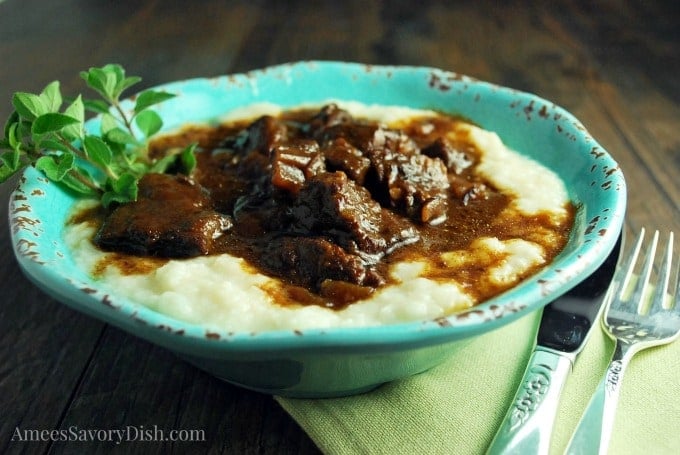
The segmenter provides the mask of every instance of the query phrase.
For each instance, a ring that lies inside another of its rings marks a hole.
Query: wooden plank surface
[[[238,72],[295,60],[319,59],[434,66],[536,93],[568,109],[583,122],[595,138],[618,160],[629,182],[628,229],[647,226],[680,231],[680,17],[674,2],[612,1],[501,2],[317,1],[201,1],[191,2],[148,0],[118,2],[7,0],[0,2],[0,117],[4,121],[11,109],[9,101],[14,91],[38,91],[51,80],[61,79],[65,93],[80,90],[78,70],[110,62],[121,62],[131,74],[142,75],[144,87],[171,80]],[[106,428],[154,424],[161,428],[205,429],[206,442],[186,444],[127,445],[113,448],[126,453],[168,453],[197,449],[210,453],[317,453],[316,447],[270,397],[227,385],[194,368],[164,350],[73,311],[45,296],[23,277],[12,255],[7,222],[7,205],[11,184],[0,187],[0,281],[4,286],[0,306],[0,453],[107,453],[111,447],[97,444],[34,443],[28,447],[10,442],[15,427],[66,428],[72,425]]]

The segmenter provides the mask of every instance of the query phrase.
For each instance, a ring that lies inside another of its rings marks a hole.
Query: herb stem
[[[98,193],[102,193],[102,189],[95,183],[81,174],[73,169],[69,171],[69,175],[70,175],[75,179],[89,188]]]
[[[113,99],[109,101],[114,107],[119,114],[125,126],[133,137],[136,137],[131,123],[128,119],[123,110],[118,100]]]
[[[69,141],[66,139],[61,135],[57,135],[57,137],[60,143],[61,143],[65,146],[78,157],[86,160],[87,158],[83,152],[76,147]]]
[[[78,157],[89,162],[104,173],[104,174],[113,179],[119,179],[118,175],[109,167],[101,165],[99,163],[89,160],[87,156],[70,142],[61,135],[57,135],[60,142],[67,147]],[[94,188],[100,188],[92,186]]]

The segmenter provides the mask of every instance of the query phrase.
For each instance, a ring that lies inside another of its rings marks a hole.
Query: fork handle
[[[560,395],[566,379],[572,368],[573,356],[544,348],[538,347],[533,352],[512,404],[505,417],[490,446],[487,450],[487,455],[514,454],[530,454],[543,455],[548,454],[550,445],[550,438],[557,411]]]
[[[565,454],[570,455],[588,455],[593,454],[606,455],[610,441],[621,384],[624,372],[634,352],[630,349],[631,345],[617,342],[613,356],[604,376],[598,385],[571,438]]]

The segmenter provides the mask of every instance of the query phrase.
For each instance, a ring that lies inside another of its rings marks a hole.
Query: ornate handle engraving
[[[553,371],[548,365],[542,364],[529,369],[525,375],[523,384],[511,410],[510,423],[509,431],[514,431],[528,420],[531,415],[538,407],[544,398],[550,386],[550,378]]]
[[[607,391],[611,393],[616,391],[618,389],[621,378],[621,374],[623,369],[623,363],[619,360],[615,360],[611,362],[611,363],[607,371],[606,380],[605,386]]]

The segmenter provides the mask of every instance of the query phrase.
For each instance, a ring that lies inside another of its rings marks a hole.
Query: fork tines
[[[673,274],[673,259],[674,233],[670,232],[664,256],[660,265],[655,269],[655,259],[659,236],[659,230],[655,231],[653,238],[645,253],[643,264],[636,273],[638,262],[646,231],[642,228],[632,252],[617,273],[620,277],[623,273],[622,279],[614,278],[621,283],[619,298],[627,308],[645,312],[650,301],[655,302],[658,309],[671,307],[674,301],[680,294],[680,263],[676,267]],[[656,285],[651,284],[653,272],[657,275]]]

